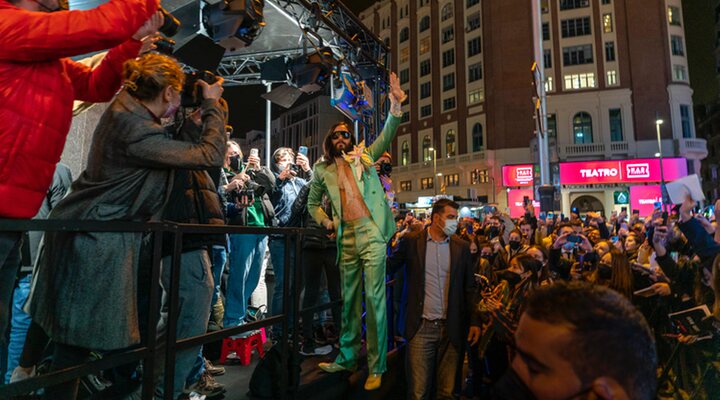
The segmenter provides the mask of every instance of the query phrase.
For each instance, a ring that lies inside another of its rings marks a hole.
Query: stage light
[[[260,33],[261,29],[265,24],[263,12],[264,8],[264,0],[226,0],[222,1],[212,0],[204,0],[202,12],[202,23],[208,35],[219,44],[231,52],[249,46]]]
[[[371,89],[362,81],[357,82],[352,75],[348,71],[343,69],[340,74],[339,87],[335,88],[331,91],[331,105],[343,113],[344,115],[353,120],[360,120],[364,112],[372,112],[373,108],[373,95]]]
[[[290,65],[291,80],[292,84],[304,93],[313,93],[323,88],[329,80],[337,64],[332,51],[329,47],[324,47],[313,53],[295,58]]]

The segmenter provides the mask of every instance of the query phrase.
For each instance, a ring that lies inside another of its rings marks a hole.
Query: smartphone
[[[250,156],[254,156],[257,157],[259,156],[259,152],[257,148],[252,148],[250,151]]]
[[[543,220],[547,219],[546,218],[546,213],[544,212],[540,212],[539,214],[539,218]]]
[[[621,212],[623,212],[627,213],[627,207],[621,207]]]
[[[612,236],[610,239],[611,242],[616,243],[619,239],[619,237],[617,236]]]
[[[571,209],[571,213],[578,214],[579,216],[579,211],[577,207],[572,207]]]
[[[654,204],[654,208],[657,209],[661,209],[662,207],[662,203],[660,202],[655,202]]]
[[[632,212],[632,214],[638,214],[639,216],[639,210],[637,209],[633,209]]]
[[[662,214],[663,226],[667,226],[668,218],[668,214],[667,212],[663,212]]]
[[[308,152],[308,148],[305,146],[300,146],[298,150],[298,153],[303,155],[306,156],[307,156]]]
[[[567,237],[567,241],[569,242],[576,243],[581,243],[583,239],[579,236],[577,235],[571,235]]]
[[[529,196],[524,196],[523,199],[523,203],[526,207],[528,205],[530,201]]]

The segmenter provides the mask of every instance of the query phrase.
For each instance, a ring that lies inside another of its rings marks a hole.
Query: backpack
[[[258,363],[251,377],[249,384],[249,391],[248,395],[252,398],[267,399],[274,399],[281,398],[283,394],[282,381],[282,366],[283,360],[282,347],[280,344],[276,344],[267,351],[264,356]],[[301,362],[299,356],[289,344],[288,375],[287,393],[289,398],[291,394],[297,391],[300,382]]]

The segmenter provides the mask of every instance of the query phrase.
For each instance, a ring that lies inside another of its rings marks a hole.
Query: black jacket
[[[474,267],[468,243],[460,239],[456,234],[450,237],[450,281],[448,293],[447,319],[446,323],[448,335],[451,342],[459,352],[463,351],[470,326],[480,326],[476,303],[476,289],[474,275]],[[406,269],[407,302],[406,319],[406,337],[409,342],[419,330],[421,324],[425,297],[425,258],[428,229],[402,237],[397,247],[388,258],[388,273],[394,273],[404,265]]]

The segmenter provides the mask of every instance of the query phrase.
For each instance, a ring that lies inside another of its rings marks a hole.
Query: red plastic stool
[[[261,328],[259,331],[245,338],[235,338],[229,337],[223,339],[221,354],[219,362],[221,364],[225,364],[230,353],[235,352],[239,359],[241,365],[249,365],[253,348],[256,349],[260,358],[264,357],[264,351],[263,344],[266,340],[265,328]]]

